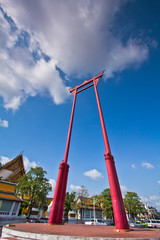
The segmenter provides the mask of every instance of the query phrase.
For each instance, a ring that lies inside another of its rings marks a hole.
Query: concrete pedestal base
[[[50,225],[43,223],[24,223],[18,224],[8,226],[4,226],[2,230],[2,240],[10,239],[19,240],[17,239],[34,240],[32,239],[39,240],[116,240],[137,239],[142,240],[149,239],[160,240],[160,229],[154,229],[136,228],[132,231],[126,232],[114,232],[115,226],[92,226],[94,225],[89,226],[81,224],[74,224],[54,225]]]

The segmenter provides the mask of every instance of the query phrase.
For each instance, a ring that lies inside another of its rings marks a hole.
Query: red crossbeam
[[[77,90],[87,85],[92,82],[93,82],[94,79],[98,79],[101,78],[104,72],[104,69],[100,74],[96,76],[89,80],[86,80],[81,84],[69,90],[71,94],[74,90],[76,90],[77,88]],[[93,84],[86,87],[87,88],[82,89],[77,92],[78,93],[92,86],[93,86]]]

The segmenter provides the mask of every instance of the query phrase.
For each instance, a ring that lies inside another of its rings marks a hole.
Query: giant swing
[[[105,149],[105,153],[104,153],[107,170],[110,188],[112,202],[116,228],[118,230],[126,231],[129,230],[129,225],[127,219],[123,201],[116,169],[114,159],[111,153],[103,116],[101,106],[97,89],[97,87],[99,80],[102,76],[104,71],[103,71],[98,75],[89,80],[84,81],[83,83],[79,85],[74,88],[69,90],[73,95],[74,97],[71,115],[69,128],[66,146],[65,152],[64,159],[60,164],[59,169],[52,205],[49,219],[48,224],[61,224],[63,219],[63,215],[64,205],[66,190],[68,176],[69,166],[67,163],[70,143],[74,114],[76,99],[77,94],[93,86],[94,86],[95,92],[98,108],[104,141]]]

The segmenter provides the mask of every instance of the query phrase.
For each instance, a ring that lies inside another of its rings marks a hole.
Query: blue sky
[[[73,97],[67,90],[100,73],[105,68],[104,74],[98,85],[98,90],[111,149],[114,159],[123,195],[128,191],[134,191],[140,196],[143,202],[153,206],[160,210],[160,114],[159,110],[160,102],[160,75],[159,71],[160,53],[160,19],[159,15],[160,5],[159,0],[150,1],[146,0],[119,1],[115,0],[93,0],[86,1],[60,0],[48,0],[22,1],[0,0],[0,20],[1,24],[0,33],[0,159],[3,164],[23,152],[26,170],[37,165],[43,167],[47,172],[47,176],[54,187],[58,172],[59,163],[63,160],[72,106]],[[77,95],[75,114],[68,162],[70,166],[67,190],[71,191],[76,190],[83,185],[89,190],[90,195],[98,194],[109,186],[104,156],[105,150],[94,90],[91,88]]]

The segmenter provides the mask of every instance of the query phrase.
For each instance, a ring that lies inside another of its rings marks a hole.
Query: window
[[[99,219],[97,218],[102,219],[102,212],[100,211],[96,211],[96,218]]]
[[[0,215],[9,215],[13,202],[8,200],[3,200],[2,203],[2,205],[0,209]]]
[[[91,218],[94,218],[94,212],[95,211],[91,210]]]
[[[90,218],[90,211],[91,210],[85,209],[84,214],[85,219],[86,218]]]
[[[19,205],[19,202],[15,202],[14,209],[13,207],[12,215],[16,215],[17,210]]]

